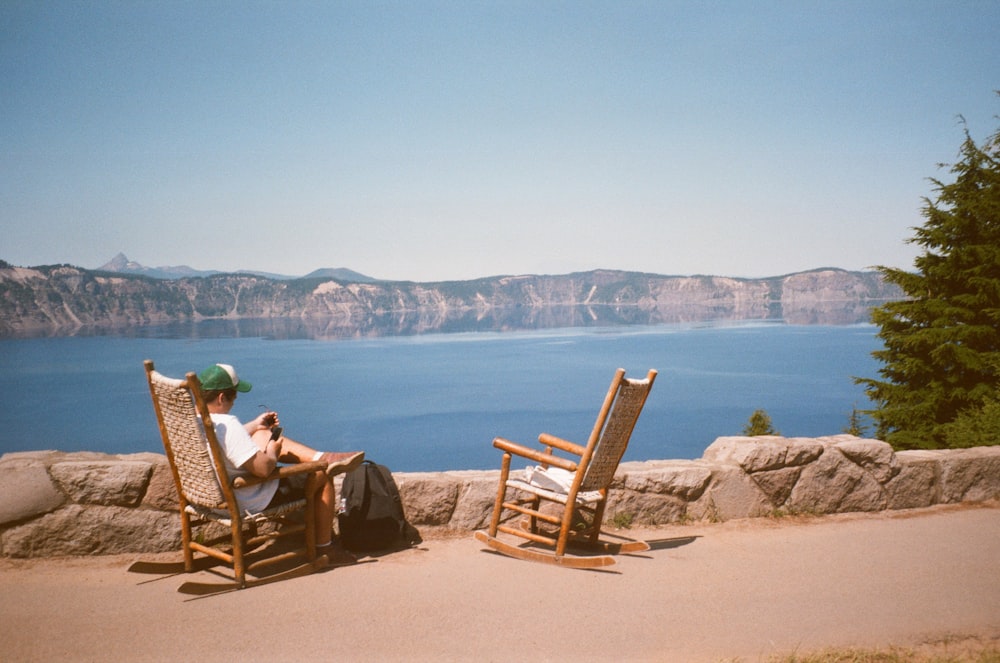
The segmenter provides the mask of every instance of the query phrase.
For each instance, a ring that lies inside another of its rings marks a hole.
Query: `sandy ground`
[[[0,658],[7,661],[174,661],[186,658],[210,661],[569,661],[761,661],[772,655],[837,647],[904,647],[971,636],[996,643],[1000,637],[1000,505],[941,507],[902,513],[685,525],[628,533],[647,535],[654,549],[640,555],[622,556],[610,572],[578,571],[514,560],[487,551],[471,537],[428,539],[417,549],[393,553],[353,566],[237,591],[194,596],[176,591],[184,581],[218,582],[209,570],[190,575],[140,575],[126,570],[134,560],[174,561],[179,555],[127,556],[49,560],[0,560]]]

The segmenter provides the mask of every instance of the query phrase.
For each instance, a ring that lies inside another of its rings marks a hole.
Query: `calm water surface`
[[[622,327],[499,333],[467,333],[330,341],[169,333],[144,337],[103,336],[0,340],[0,452],[41,449],[89,450],[119,453],[162,450],[141,361],[152,358],[161,372],[175,377],[217,361],[233,364],[255,386],[252,392],[240,395],[234,413],[245,419],[254,417],[262,404],[279,412],[287,435],[326,450],[365,449],[369,457],[397,471],[497,468],[500,456],[489,443],[497,434],[532,445],[541,431],[584,443],[613,372],[620,365],[636,378],[655,367],[660,373],[624,460],[698,457],[717,436],[739,434],[754,409],[765,408],[782,435],[815,436],[841,433],[853,407],[869,407],[863,391],[851,381],[851,376],[875,377],[878,365],[869,353],[879,347],[875,326],[793,326],[775,323],[686,326]]]

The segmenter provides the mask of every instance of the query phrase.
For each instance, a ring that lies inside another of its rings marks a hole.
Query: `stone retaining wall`
[[[723,437],[711,444],[700,459],[622,463],[616,477],[605,520],[614,524],[656,525],[703,520],[716,521],[791,513],[820,514],[917,508],[938,504],[1000,499],[1000,446],[953,450],[895,452],[884,442],[845,435],[819,438]],[[33,557],[171,551],[181,548],[174,482],[164,455],[149,453],[121,455],[42,451],[10,453],[0,456],[0,556]],[[419,529],[470,531],[486,526],[495,497],[499,472],[495,470],[396,474],[408,519]]]

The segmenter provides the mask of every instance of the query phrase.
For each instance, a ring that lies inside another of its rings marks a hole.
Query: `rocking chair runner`
[[[152,361],[144,361],[151,395],[166,453],[174,478],[178,494],[185,572],[194,571],[194,552],[199,552],[220,560],[231,566],[238,586],[242,588],[248,584],[245,573],[273,564],[304,557],[309,563],[278,575],[282,577],[310,572],[324,565],[326,557],[317,559],[313,496],[316,489],[314,476],[308,476],[304,498],[256,513],[241,513],[234,494],[234,488],[326,468],[326,462],[319,461],[278,468],[267,478],[230,478],[223,460],[223,453],[213,426],[202,423],[211,421],[196,374],[189,372],[184,380],[168,378],[157,372]],[[301,548],[272,555],[247,564],[247,552],[269,540],[305,532],[305,543]],[[229,534],[203,543],[192,536],[192,525],[213,521],[230,528]],[[281,529],[262,534],[258,533],[258,525],[267,521],[281,524]],[[293,523],[286,516],[296,511],[304,511],[304,523]]]
[[[550,563],[576,568],[595,568],[614,564],[613,553],[648,551],[649,545],[642,541],[625,540],[624,544],[601,541],[601,527],[611,482],[657,374],[656,370],[650,370],[645,379],[626,379],[624,369],[617,369],[586,446],[581,446],[545,433],[538,437],[545,451],[538,451],[498,437],[492,444],[503,452],[500,479],[492,518],[488,531],[477,531],[474,537],[496,551],[517,558]],[[561,472],[566,481],[564,488],[528,479],[511,478],[510,467],[513,454],[540,463],[543,470],[554,467],[553,474]],[[500,532],[525,539],[531,544],[541,544],[555,550],[542,550],[524,545],[514,545],[498,537]],[[566,556],[567,545],[576,545],[610,554],[591,556]],[[526,517],[519,529],[503,523],[518,513]],[[555,512],[543,510],[543,502],[563,505]],[[555,455],[554,448],[577,457],[573,460]],[[515,492],[515,499],[507,499],[509,489]]]

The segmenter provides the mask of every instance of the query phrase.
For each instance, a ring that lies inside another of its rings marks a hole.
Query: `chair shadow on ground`
[[[695,535],[690,536],[676,537],[656,539],[643,539],[649,547],[648,551],[643,551],[620,553],[624,556],[646,559],[652,559],[651,553],[659,551],[676,549],[693,543],[701,536]]]
[[[196,556],[190,573],[186,572],[183,559],[179,552],[177,560],[161,561],[138,560],[129,566],[127,572],[157,577],[139,581],[140,585],[173,578],[190,578],[177,588],[177,592],[199,598],[240,590],[233,577],[231,569],[222,561],[206,556]],[[314,563],[291,559],[263,567],[259,571],[247,574],[246,589],[314,574],[328,573],[344,565],[326,565],[320,560]],[[289,541],[277,540],[247,553],[246,557],[249,562],[256,557],[280,555],[288,548],[292,549],[296,546]],[[358,555],[358,564],[373,563],[377,561],[373,554]],[[378,556],[383,556],[395,551],[379,551]]]
[[[656,539],[647,539],[645,540],[649,547],[649,551],[644,551],[632,553],[624,553],[631,557],[635,557],[649,559],[653,558],[650,553],[657,551],[677,549],[695,542],[701,536],[695,535],[690,536]]]
[[[611,553],[617,556],[646,559],[652,559],[651,553],[658,551],[676,549],[693,543],[702,536],[692,534],[691,536],[675,537],[656,539],[643,539],[650,549],[644,551]],[[608,552],[589,551],[583,548],[572,546],[572,555],[576,557],[582,557],[604,555]],[[622,574],[615,566],[575,569],[589,572],[613,574]],[[630,540],[617,534],[601,531],[604,536],[624,541]],[[491,553],[500,557],[508,557],[502,553],[487,547],[483,548],[483,552]],[[529,541],[521,544],[517,547],[527,549],[534,549],[537,545]]]
[[[198,598],[236,591],[240,588],[234,582],[231,569],[223,562],[209,556],[196,555],[191,573],[186,572],[182,554],[178,552],[176,560],[138,560],[128,567],[127,572],[143,575],[155,576],[136,583],[142,585],[172,578],[192,578],[179,586],[177,592]],[[289,560],[262,567],[258,572],[248,573],[247,588],[264,585],[313,574],[324,574],[345,566],[343,565],[314,566],[299,560]],[[347,566],[375,563],[381,558],[409,550],[428,550],[420,545],[422,538],[416,544],[395,546],[386,549],[354,553],[358,562]],[[275,556],[295,548],[297,544],[287,539],[276,539],[246,553],[247,562],[252,562],[256,557]],[[210,575],[214,580],[204,581],[205,575]]]
[[[660,539],[646,540],[650,547],[650,551],[675,549],[692,543],[700,537],[699,535],[691,535],[693,536],[676,537]]]

